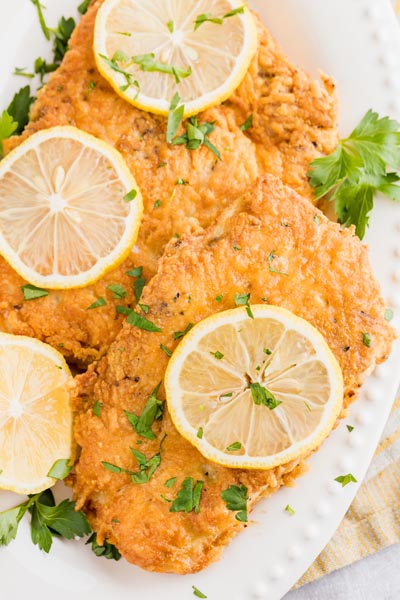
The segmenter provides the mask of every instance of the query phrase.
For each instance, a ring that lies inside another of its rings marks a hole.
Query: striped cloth
[[[400,541],[400,395],[396,401],[377,450],[364,481],[353,503],[333,538],[324,550],[298,582],[295,587],[299,587],[333,571],[350,564],[390,545]]]

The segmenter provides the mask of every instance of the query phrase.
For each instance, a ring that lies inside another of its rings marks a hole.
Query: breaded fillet
[[[132,284],[123,274],[134,265],[144,265],[147,278],[155,273],[158,260],[166,243],[174,236],[189,232],[199,225],[205,228],[227,206],[263,173],[273,173],[308,199],[313,199],[307,176],[310,161],[317,156],[332,152],[337,141],[336,122],[336,102],[333,82],[324,76],[321,85],[290,64],[265,27],[258,20],[259,40],[258,51],[243,82],[228,101],[199,115],[199,122],[216,122],[216,130],[209,138],[222,154],[221,162],[205,147],[195,151],[166,143],[166,118],[143,112],[121,99],[98,73],[92,48],[95,16],[101,3],[97,1],[84,17],[74,33],[62,65],[39,94],[31,113],[31,121],[22,136],[5,142],[8,151],[36,131],[58,125],[74,125],[108,142],[121,152],[142,191],[145,208],[145,214],[137,245],[131,257],[122,266],[90,288],[65,292],[52,292],[46,297],[24,304],[20,286],[24,283],[4,260],[0,258],[0,327],[8,332],[36,337],[60,349],[70,361],[86,364],[102,355],[120,329],[121,321],[115,312],[115,301],[105,287],[110,283],[122,283],[127,290],[126,304],[134,303]],[[87,312],[87,308],[100,295],[107,299],[107,306]],[[253,114],[253,126],[245,132],[239,128]],[[187,181],[188,185],[176,185],[178,178]]]
[[[221,492],[232,484],[248,486],[249,508],[261,496],[270,494],[302,472],[306,468],[302,459],[268,471],[251,471],[222,467],[208,461],[176,431],[165,409],[163,421],[152,425],[158,439],[152,441],[139,437],[129,423],[124,410],[140,415],[148,398],[164,376],[168,358],[159,345],[175,349],[174,333],[212,314],[235,306],[235,293],[250,293],[250,303],[267,302],[284,307],[312,323],[323,335],[340,364],[344,377],[346,406],[354,398],[367,373],[389,354],[394,332],[384,318],[384,303],[367,258],[367,249],[350,230],[331,222],[309,203],[273,176],[265,176],[222,215],[217,225],[170,242],[159,264],[158,272],[145,288],[142,300],[150,309],[145,316],[162,329],[161,333],[147,332],[126,323],[105,357],[77,379],[75,437],[82,450],[76,469],[74,493],[78,506],[86,510],[100,543],[106,538],[118,547],[127,560],[149,570],[182,573],[197,572],[219,557],[225,545],[243,528],[221,498]],[[133,484],[127,474],[111,473],[101,465],[102,460],[135,472],[139,470],[130,448],[140,449],[148,458],[157,453],[164,433],[161,464],[147,484]],[[186,476],[205,482],[198,513],[170,513],[170,504],[160,495],[173,499]],[[169,490],[165,486],[165,480],[177,476],[177,484]],[[102,403],[100,417],[93,415],[94,402]],[[363,344],[363,331],[371,336],[370,348]],[[273,250],[275,271],[271,271],[268,258]],[[214,299],[222,294],[221,303]]]

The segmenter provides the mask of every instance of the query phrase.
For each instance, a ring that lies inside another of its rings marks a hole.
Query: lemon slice
[[[120,155],[115,149],[94,137],[73,127],[57,127],[35,133],[0,162],[0,252],[17,272],[25,279],[38,286],[53,288],[83,287],[96,280],[126,257],[136,239],[142,213],[142,199],[134,178]]]
[[[68,384],[73,378],[62,355],[46,344],[31,338],[0,333],[0,488],[23,494],[37,493],[54,484],[55,480],[46,476],[57,459],[70,459],[72,451],[72,412],[70,406]]]
[[[255,305],[250,308],[243,307],[215,314],[196,325],[185,337],[171,357],[165,377],[165,385],[169,411],[176,427],[205,457],[222,465],[253,469],[268,469],[301,457],[318,447],[331,430],[341,410],[343,398],[343,379],[339,365],[320,333],[306,321],[279,307],[264,305]]]
[[[94,52],[99,71],[125,100],[144,110],[158,114],[167,114],[172,99],[177,91],[185,107],[185,116],[190,116],[222,102],[228,98],[243,79],[257,47],[257,31],[253,17],[244,0],[195,0],[191,2],[184,0],[105,0],[97,13],[94,42]]]

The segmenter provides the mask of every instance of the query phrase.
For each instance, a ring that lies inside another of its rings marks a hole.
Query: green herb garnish
[[[253,116],[251,113],[247,119],[240,127],[240,128],[242,131],[246,131],[252,127],[253,125]]]
[[[132,57],[132,61],[139,66],[142,71],[149,72],[161,72],[161,73],[173,75],[177,84],[183,79],[191,75],[192,71],[190,66],[186,69],[180,68],[169,64],[156,61],[154,53],[147,53],[149,54],[137,55]]]
[[[224,356],[225,355],[220,352],[221,351],[218,351],[214,352],[210,352],[210,354],[214,356],[217,360],[221,360]]]
[[[160,382],[153,391],[148,399],[144,408],[140,416],[134,414],[127,411],[124,412],[127,417],[129,422],[135,430],[137,434],[147,439],[154,440],[156,436],[151,429],[152,425],[155,420],[162,421],[164,406],[164,401],[157,398],[161,382]]]
[[[186,328],[182,331],[178,331],[174,332],[174,340],[177,340],[183,337],[192,329],[193,325],[193,323],[189,323]]]
[[[175,93],[170,105],[169,109],[167,125],[167,130],[166,139],[168,143],[171,143],[173,138],[176,134],[180,124],[183,118],[185,108],[183,104],[179,105],[181,100],[179,94]]]
[[[367,348],[371,347],[371,337],[369,333],[364,333],[363,331],[362,336],[363,343]]]
[[[28,510],[31,514],[31,538],[33,543],[46,553],[50,551],[53,537],[59,535],[67,539],[71,539],[89,534],[91,529],[86,517],[82,511],[75,511],[75,503],[69,500],[63,500],[57,507],[50,489],[31,496],[26,501],[14,508],[0,513],[0,545],[6,546],[16,537],[19,523]]]
[[[239,442],[234,442],[225,449],[228,451],[236,451],[241,449],[242,448],[242,444]]]
[[[268,390],[264,387],[257,383],[250,383],[250,388],[253,400],[256,405],[263,405],[267,407],[272,410],[279,406],[282,402],[275,398],[275,396]]]
[[[166,481],[164,485],[168,488],[172,488],[175,484],[177,480],[177,477],[172,477]]]
[[[100,417],[101,413],[101,408],[102,410],[103,403],[99,401],[96,401],[93,407],[93,412],[96,417]]]
[[[107,286],[107,289],[113,293],[114,300],[115,299],[121,299],[126,297],[126,292],[124,288],[119,284],[111,284]]]
[[[351,482],[357,483],[357,479],[351,474],[345,474],[347,475],[342,475],[335,478],[335,481],[341,483],[342,487],[344,487]]]
[[[172,353],[172,351],[168,349],[165,345],[161,344],[160,345],[160,349],[169,357],[171,357]]]
[[[225,502],[228,509],[234,511],[238,511],[235,516],[236,520],[243,522],[247,522],[247,487],[242,484],[240,486],[232,485],[222,492],[221,495],[222,498]]]
[[[194,510],[195,513],[199,513],[200,509],[200,500],[204,482],[197,480],[195,485],[192,477],[189,477],[184,480],[178,493],[170,508],[170,512],[184,512],[188,513]]]
[[[143,330],[151,332],[161,332],[161,329],[153,323],[145,318],[134,311],[133,311],[127,316],[127,321],[130,325],[135,326]]]
[[[87,540],[86,544],[91,544],[91,548],[93,553],[98,557],[102,557],[110,560],[120,561],[121,555],[117,548],[106,540],[104,541],[103,545],[98,545],[96,533],[93,533]]]
[[[315,196],[318,200],[330,192],[330,199],[334,202],[339,221],[347,227],[356,225],[356,234],[363,239],[373,205],[375,193],[379,191],[395,201],[400,201],[400,187],[396,185],[400,178],[398,174],[400,167],[400,123],[387,117],[380,118],[376,112],[369,110],[349,137],[342,139],[333,153],[328,156],[316,159],[311,163],[310,182],[315,189]]]
[[[123,198],[124,201],[126,202],[130,202],[136,198],[137,194],[137,190],[133,189],[127,193]]]
[[[295,511],[290,505],[286,505],[285,510],[290,516],[291,516],[295,515]]]
[[[70,474],[72,467],[70,464],[70,459],[58,459],[53,465],[47,475],[47,476],[58,480],[62,480],[66,478]]]
[[[213,16],[209,13],[199,14],[194,22],[194,32],[204,23],[209,22],[215,24],[222,25],[224,20],[233,16],[244,13],[244,5],[230,11],[221,17]]]
[[[26,301],[34,300],[35,299],[39,299],[37,298],[48,296],[49,292],[43,289],[37,287],[31,284],[26,284],[20,287],[23,292],[25,302]]]
[[[98,308],[106,305],[107,304],[106,300],[102,297],[100,297],[88,307],[87,308],[86,310],[90,310]]]
[[[288,276],[288,273],[286,273],[276,270],[272,265],[273,260],[276,258],[275,251],[276,250],[272,250],[268,256],[267,261],[268,261],[269,271],[273,273],[285,276]]]
[[[193,593],[193,595],[197,597],[202,599],[206,599],[207,597],[206,595],[199,590],[196,586],[192,585]]]
[[[352,432],[354,430],[354,426],[348,425],[346,425],[347,428],[349,432]]]
[[[83,2],[78,6],[78,10],[81,15],[82,13],[82,15],[86,13],[89,7],[91,0],[83,0]]]
[[[197,117],[190,117],[186,124],[186,133],[170,140],[173,145],[183,145],[190,150],[197,150],[200,146],[204,145],[216,155],[219,160],[221,159],[221,155],[219,151],[210,141],[208,137],[215,129],[215,122],[207,122],[199,124]]]

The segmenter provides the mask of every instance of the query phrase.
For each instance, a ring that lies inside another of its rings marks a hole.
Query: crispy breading
[[[3,283],[0,288],[0,325],[5,331],[37,337],[59,348],[70,361],[86,364],[103,354],[120,329],[120,320],[115,313],[115,305],[105,287],[110,283],[126,283],[127,290],[126,304],[134,303],[132,286],[123,274],[133,265],[143,265],[147,277],[154,275],[158,259],[170,238],[192,230],[196,225],[208,226],[222,209],[227,206],[263,173],[273,173],[304,196],[313,199],[307,176],[310,161],[317,156],[332,152],[337,141],[336,122],[336,102],[333,82],[324,76],[321,85],[311,79],[302,71],[292,66],[264,26],[258,20],[259,44],[257,53],[243,82],[228,101],[199,115],[199,122],[216,122],[216,131],[209,137],[222,154],[221,162],[205,146],[193,152],[182,146],[172,146],[166,142],[166,118],[152,115],[137,109],[120,98],[97,71],[92,48],[95,16],[101,3],[97,1],[83,18],[73,35],[70,46],[61,66],[41,91],[32,109],[31,120],[22,136],[5,142],[8,151],[38,130],[58,125],[74,125],[108,142],[121,152],[141,188],[145,206],[145,214],[137,245],[132,255],[123,265],[88,289],[63,292],[50,292],[49,296],[24,304],[20,288],[22,281],[2,258],[0,264]],[[106,307],[87,312],[87,307],[100,295],[108,299]],[[239,128],[252,113],[254,126],[244,132]],[[175,185],[179,178],[189,181],[188,185]]]
[[[147,332],[126,323],[105,357],[77,379],[76,407],[80,412],[75,423],[75,437],[82,450],[76,469],[74,492],[78,505],[86,510],[100,542],[105,538],[118,547],[126,559],[148,570],[183,573],[198,571],[219,557],[226,543],[243,528],[221,498],[221,492],[232,484],[248,486],[250,508],[260,496],[268,495],[305,469],[302,459],[269,471],[250,471],[223,467],[209,462],[175,430],[166,409],[163,421],[152,425],[158,439],[153,441],[140,438],[129,423],[124,410],[140,415],[147,399],[164,376],[168,359],[159,344],[172,350],[177,346],[173,333],[212,314],[233,307],[235,293],[250,293],[250,303],[267,302],[284,307],[313,324],[323,335],[340,364],[344,378],[346,407],[354,398],[367,373],[389,354],[394,332],[384,318],[384,302],[368,261],[367,250],[351,229],[344,229],[329,220],[309,203],[272,176],[265,176],[225,213],[215,226],[170,242],[159,264],[158,272],[143,291],[143,303],[149,307],[148,314],[141,313],[161,328],[161,333]],[[130,448],[140,449],[148,458],[158,452],[160,441],[165,433],[161,465],[147,484],[135,485],[127,475],[111,473],[101,465],[105,461],[132,471],[139,470]],[[169,504],[161,495],[172,500],[185,477],[205,481],[199,514],[171,513]],[[165,486],[165,480],[177,476],[177,484],[169,490]],[[102,402],[100,418],[93,414],[94,402]],[[368,332],[371,339],[370,348],[363,344],[362,332]],[[274,252],[274,271],[269,269],[271,252]],[[214,299],[222,294],[221,303]]]

